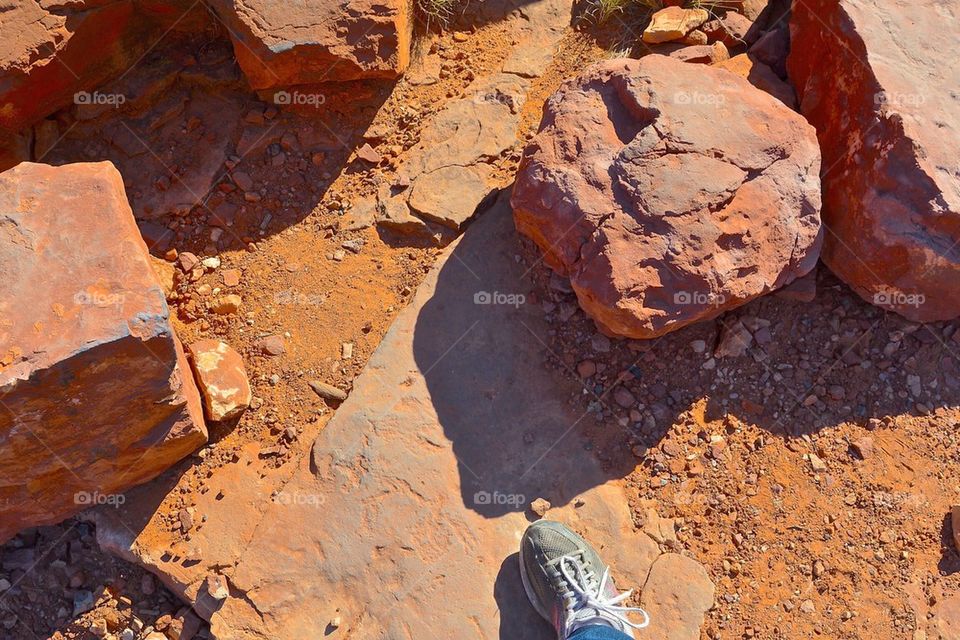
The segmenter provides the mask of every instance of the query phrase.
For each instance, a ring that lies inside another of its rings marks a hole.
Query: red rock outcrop
[[[206,442],[206,434],[199,397],[182,350],[169,323],[167,304],[124,194],[121,176],[109,162],[54,167],[26,162],[0,175],[0,542],[22,528],[56,522],[95,503],[118,499],[113,494],[152,478]]]
[[[795,4],[791,21],[792,49],[787,66],[800,98],[800,110],[817,129],[824,157],[823,177],[825,238],[824,262],[865,299],[916,321],[946,320],[960,316],[960,172],[957,161],[960,138],[960,103],[956,95],[960,74],[956,61],[960,51],[956,21],[960,14],[958,0],[874,1],[818,0]]]
[[[207,3],[178,0],[33,0],[14,3],[0,11],[0,28],[5,36],[0,39],[0,131],[5,135],[19,133],[50,114],[76,101],[75,94],[85,92],[86,104],[109,104],[118,97],[94,92],[106,82],[131,71],[160,40],[181,33],[199,33],[214,25],[229,34],[240,66],[254,90],[347,80],[397,77],[408,65],[411,35],[410,3],[399,0],[301,0],[292,3],[273,0],[210,0],[215,13],[208,11]],[[0,144],[0,171],[16,162],[13,145]]]
[[[606,333],[647,339],[716,315],[791,282],[814,268],[821,244],[819,177],[820,157],[814,130],[795,112],[734,74],[653,55],[637,60],[611,60],[594,65],[579,78],[565,83],[546,105],[540,131],[525,151],[512,197],[517,229],[540,245],[550,266],[569,277],[582,307]]]
[[[213,5],[229,30],[237,59],[251,86],[257,90],[295,85],[372,78],[395,78],[405,69],[409,61],[411,30],[410,3],[399,0],[300,0],[294,2],[278,2],[274,0],[214,0]]]
[[[18,132],[72,102],[76,92],[90,92],[106,81],[127,72],[160,37],[169,37],[171,32],[196,30],[209,19],[203,7],[185,0],[31,0],[11,3],[0,14],[0,30],[4,35],[0,40],[0,134]]]

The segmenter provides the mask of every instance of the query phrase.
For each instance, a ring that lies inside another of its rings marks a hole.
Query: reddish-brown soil
[[[948,516],[960,485],[958,434],[960,415],[960,322],[917,325],[867,304],[825,270],[819,272],[819,292],[814,302],[802,303],[769,296],[719,318],[652,341],[612,341],[599,334],[580,309],[572,312],[574,296],[542,266],[532,248],[528,256],[543,305],[554,325],[548,365],[583,382],[579,403],[592,415],[596,453],[611,466],[637,465],[630,477],[638,523],[652,499],[662,517],[676,518],[681,547],[707,566],[717,587],[717,602],[703,630],[707,638],[954,638],[959,630],[948,625],[960,601],[960,557],[954,545]],[[769,321],[769,335],[741,358],[716,359],[706,366],[723,327],[741,317]],[[618,390],[624,390],[644,408],[630,411],[617,406]]]

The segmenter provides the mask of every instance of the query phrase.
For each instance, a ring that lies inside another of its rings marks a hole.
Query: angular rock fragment
[[[238,63],[254,90],[368,78],[396,78],[409,64],[411,32],[410,3],[393,0],[300,0],[294,2],[278,2],[274,0],[213,0],[211,4],[228,28]]]
[[[0,402],[0,541],[24,527],[52,523],[154,477],[204,443],[206,438],[199,396],[171,325],[164,295],[126,199],[120,174],[108,161],[54,167],[26,162],[0,175]]]
[[[205,8],[187,0],[146,0],[139,2],[124,0],[76,0],[69,2],[10,2],[4,4],[0,45],[0,131],[17,132],[32,125],[48,115],[72,103],[96,107],[116,98],[105,94],[97,94],[93,89],[130,68],[161,36],[173,31],[201,30],[210,20]]]
[[[252,396],[243,361],[239,354],[225,343],[214,339],[203,339],[190,344],[188,348],[190,359],[203,399],[203,404],[208,419],[214,423],[239,417],[249,406]]]
[[[643,41],[649,44],[663,43],[678,40],[706,22],[711,17],[705,9],[686,9],[674,6],[661,9],[653,14],[649,24],[644,31],[642,37]]]

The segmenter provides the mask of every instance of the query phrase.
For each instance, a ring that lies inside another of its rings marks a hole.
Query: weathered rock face
[[[213,5],[229,29],[238,62],[254,90],[293,85],[372,78],[394,78],[405,69],[409,61],[411,26],[409,11],[410,3],[399,0],[301,0],[295,2],[278,2],[274,0],[215,0]]]
[[[452,102],[432,118],[425,127],[419,143],[413,147],[398,172],[403,180],[411,185],[407,202],[412,211],[424,219],[459,231],[495,189],[489,177],[494,173],[491,162],[517,141],[516,132],[529,81],[515,74],[501,73],[477,80],[466,89],[467,97]]]
[[[827,230],[823,261],[865,299],[917,321],[946,320],[960,315],[960,171],[957,164],[957,149],[960,144],[960,102],[956,95],[960,72],[955,60],[960,53],[960,39],[952,26],[960,16],[960,2],[931,0],[879,2],[837,0],[795,4],[791,22],[792,49],[787,66],[799,94],[801,111],[817,129],[824,155],[824,220]]]
[[[1,22],[4,34],[17,34],[0,39],[0,130],[15,134],[71,103],[78,92],[87,92],[84,104],[97,105],[117,98],[94,92],[106,82],[130,71],[159,40],[177,33],[198,33],[221,21],[228,29],[239,65],[254,89],[367,78],[396,77],[408,64],[411,34],[408,3],[401,0],[299,0],[290,3],[271,0],[212,0],[219,21],[207,10],[207,4],[183,0],[50,0],[7,3]],[[0,169],[11,167],[15,156],[0,144]]]
[[[180,346],[170,326],[164,296],[126,200],[120,175],[110,163],[75,164],[61,167],[24,163],[0,175],[0,462],[0,541],[27,526],[53,523],[136,484],[151,479],[205,442],[206,436],[198,395]]]
[[[820,248],[819,152],[813,129],[782,103],[727,71],[690,65],[653,54],[640,60],[611,60],[593,66],[580,78],[566,83],[547,103],[540,131],[524,153],[512,200],[518,230],[539,244],[549,265],[569,277],[582,307],[607,333],[638,338],[652,338],[699,320],[710,318],[784,285],[814,268]]]
[[[184,0],[80,0],[74,1],[53,0],[45,2],[13,2],[4,7],[2,22],[4,37],[0,39],[0,131],[17,132],[72,102],[76,92],[91,91],[110,78],[126,72],[157,39],[170,30],[179,31],[197,29],[209,19],[204,9]]]
[[[747,79],[752,85],[772,95],[791,108],[796,108],[796,100],[793,87],[778,77],[771,67],[745,53],[717,63],[716,66],[729,71]]]

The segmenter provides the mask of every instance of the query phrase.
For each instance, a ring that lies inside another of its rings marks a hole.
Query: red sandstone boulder
[[[539,244],[549,265],[569,277],[582,307],[606,333],[637,338],[651,338],[716,315],[791,282],[814,268],[821,246],[819,177],[820,157],[813,128],[781,102],[728,71],[686,64],[653,54],[640,60],[611,60],[592,66],[582,77],[568,82],[547,102],[540,130],[525,152],[511,199],[518,230]]]
[[[126,199],[120,174],[109,162],[57,166],[23,163],[0,175],[0,542],[27,526],[54,523],[90,505],[117,498],[113,494],[150,479],[203,444],[207,438],[199,398],[186,359],[169,323],[167,304]]]
[[[958,0],[873,1],[817,0],[795,4],[791,22],[792,50],[787,65],[800,97],[800,110],[817,129],[824,157],[824,221],[827,231],[823,257],[826,264],[864,298],[916,321],[946,320],[960,316],[960,172],[957,162],[960,139],[960,104],[956,92],[960,84],[960,36],[955,21],[960,9]]]
[[[229,30],[237,59],[251,86],[257,90],[294,85],[372,78],[395,78],[405,69],[409,61],[411,30],[410,3],[399,0],[300,0],[280,3],[276,0],[213,0],[213,5]]]
[[[184,0],[31,0],[6,3],[0,15],[0,136],[18,132],[71,103],[78,92],[90,92],[106,81],[127,72],[160,37],[170,37],[170,32],[197,29],[209,19],[203,6]],[[0,169],[11,167],[9,160]]]

